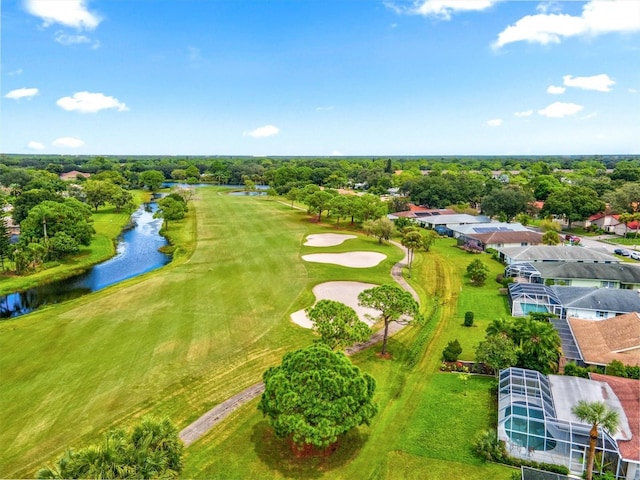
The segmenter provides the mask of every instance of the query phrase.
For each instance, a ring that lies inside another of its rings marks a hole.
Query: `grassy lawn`
[[[461,322],[457,304],[485,305],[493,310],[481,316],[480,322],[488,322],[496,312],[495,308],[504,308],[502,297],[497,298],[497,283],[483,288],[464,285],[460,272],[474,257],[453,247],[452,240],[440,240],[431,253],[416,256],[412,281],[428,311],[433,311],[435,315],[422,327],[409,327],[390,339],[388,348],[393,354],[393,360],[381,361],[375,354],[376,348],[358,354],[353,361],[377,380],[377,399],[381,409],[370,427],[362,427],[346,436],[335,454],[326,458],[294,459],[286,443],[276,437],[256,408],[257,400],[243,407],[186,451],[184,476],[194,478],[238,479],[243,478],[350,478],[483,479],[510,479],[511,468],[483,463],[472,454],[472,441],[479,431],[491,427],[494,406],[490,402],[489,388],[493,388],[493,378],[474,376],[469,380],[466,391],[456,375],[437,372],[441,352],[448,338],[458,334],[458,326]],[[407,363],[412,347],[425,333],[429,339],[417,365],[411,369]],[[468,337],[480,340],[485,336],[482,325],[474,329]],[[497,272],[501,270],[496,263],[490,267]],[[473,297],[484,298],[474,302]],[[490,264],[491,258],[483,257]]]
[[[58,262],[47,265],[47,269],[25,276],[18,276],[6,273],[0,275],[0,295],[28,289],[37,285],[67,278],[82,272],[90,267],[107,259],[115,254],[115,243],[122,230],[130,221],[131,213],[123,211],[117,213],[114,207],[101,207],[97,212],[93,211],[93,226],[96,232],[89,246],[81,248],[78,254]],[[138,204],[147,200],[149,193],[141,191],[134,191],[134,201]]]
[[[271,200],[220,195],[215,188],[198,189],[199,201],[193,203],[182,229],[173,224],[168,232],[179,259],[164,268],[79,299],[0,324],[0,371],[3,393],[0,397],[1,478],[27,477],[68,447],[85,446],[112,425],[126,426],[143,414],[168,415],[181,429],[216,404],[259,380],[265,368],[280,362],[283,353],[311,343],[313,334],[290,323],[287,315],[312,303],[311,287],[328,280],[349,280],[379,283],[390,281],[389,269],[402,255],[398,249],[364,236],[321,251],[379,250],[389,258],[371,270],[301,262],[300,255],[320,250],[302,245],[306,234],[336,231],[330,223],[312,223],[306,214]],[[459,338],[469,359],[472,345],[484,336],[483,325],[504,309],[492,278],[501,270],[494,264],[486,287],[470,287],[459,273],[475,257],[453,248],[451,240],[439,240],[430,253],[416,255],[412,281],[431,319],[422,327],[408,327],[388,342],[394,359],[381,362],[373,348],[358,355],[353,361],[377,379],[380,411],[371,425],[350,433],[334,456],[321,459],[295,460],[256,410],[257,399],[246,405],[186,450],[184,478],[421,478],[508,479],[509,468],[483,464],[471,454],[471,442],[477,431],[490,426],[493,406],[488,404],[491,379],[475,377],[469,382],[466,396],[456,375],[437,372],[442,349],[450,338]],[[460,327],[466,306],[473,305],[477,327]],[[420,346],[416,363],[409,363],[415,345]]]

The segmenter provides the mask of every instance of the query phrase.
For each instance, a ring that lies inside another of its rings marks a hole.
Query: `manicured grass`
[[[197,231],[197,246],[192,255],[165,268],[62,305],[49,307],[36,313],[0,323],[0,368],[3,390],[0,400],[0,448],[3,453],[0,477],[28,477],[46,461],[56,457],[67,447],[80,446],[98,438],[100,433],[111,425],[131,423],[135,418],[148,412],[168,416],[182,428],[214,405],[260,380],[264,369],[279,362],[284,352],[312,342],[312,333],[289,322],[288,313],[311,304],[310,288],[321,280],[321,268],[300,261],[303,239],[309,233],[326,231],[326,227],[310,222],[305,214],[292,214],[288,207],[261,199],[220,195],[213,189],[199,189],[200,200],[189,207],[198,215],[195,229],[188,225],[173,238],[193,244],[187,233]],[[336,268],[330,275],[343,279],[370,281],[373,275],[363,269]],[[365,239],[361,247],[381,248],[397,259],[398,252]]]
[[[47,266],[47,268],[38,272],[24,276],[17,276],[8,272],[0,275],[0,295],[29,289],[43,283],[47,283],[70,277],[80,273],[92,266],[109,258],[115,254],[115,241],[129,221],[132,213],[123,211],[117,213],[113,207],[102,207],[97,212],[93,211],[93,226],[96,232],[89,246],[81,248],[78,254]],[[138,204],[147,200],[149,193],[141,191],[134,191],[134,201]]]
[[[437,372],[442,348],[458,321],[457,305],[462,281],[459,268],[462,263],[465,268],[470,255],[452,248],[451,240],[440,240],[432,252],[421,254],[415,265],[412,283],[418,291],[426,310],[434,313],[423,327],[409,327],[390,339],[389,349],[393,354],[393,360],[382,361],[375,354],[375,347],[357,355],[353,360],[364,371],[373,375],[377,382],[376,400],[381,408],[370,427],[362,427],[352,432],[343,439],[337,452],[329,458],[294,459],[285,441],[276,438],[267,423],[255,409],[257,401],[250,403],[189,448],[186,454],[184,476],[196,478],[357,478],[500,479],[509,479],[511,471],[508,467],[483,463],[472,454],[472,441],[479,431],[490,428],[494,414],[489,392],[493,385],[493,378],[475,376],[469,379],[466,396],[457,375]],[[410,369],[407,363],[415,341],[426,333],[429,339],[416,367]],[[437,307],[433,308],[433,298],[437,299]],[[471,290],[471,294],[478,294],[478,290]]]
[[[389,255],[384,264],[373,269],[357,269],[301,262],[299,255],[319,250],[301,245],[306,234],[336,231],[325,224],[310,222],[306,214],[269,200],[219,195],[213,187],[197,191],[202,200],[192,204],[184,229],[169,228],[176,249],[195,250],[170,266],[77,300],[0,324],[0,372],[4,393],[0,396],[1,446],[0,477],[30,477],[44,462],[53,460],[67,447],[79,447],[93,441],[109,426],[127,424],[143,414],[168,415],[181,429],[214,405],[259,380],[266,367],[279,363],[284,353],[312,342],[313,334],[290,323],[287,315],[312,303],[311,287],[328,280],[389,281],[390,266],[402,256],[397,249],[364,237],[321,251],[374,250]],[[457,309],[466,287],[458,269],[474,258],[450,247],[450,240],[441,240],[430,253],[417,255],[412,281],[427,312],[433,312],[425,326],[407,328],[389,340],[393,360],[380,361],[372,348],[356,356],[353,361],[377,379],[380,411],[370,427],[363,427],[349,434],[335,455],[322,459],[295,460],[255,409],[257,399],[241,408],[186,450],[184,478],[397,478],[407,476],[417,478],[508,478],[508,468],[480,463],[470,452],[471,441],[477,430],[488,427],[492,417],[488,391],[490,379],[473,377],[465,397],[455,376],[437,372],[442,349],[465,313]],[[414,344],[424,337],[414,368],[408,366]]]

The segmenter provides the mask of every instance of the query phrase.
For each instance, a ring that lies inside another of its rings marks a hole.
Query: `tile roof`
[[[628,440],[616,439],[621,455],[624,460],[628,460],[636,462],[640,461],[640,380],[636,380],[593,373],[590,374],[591,379],[608,384],[618,398],[622,406],[628,422],[632,437]]]
[[[636,311],[607,319],[598,321],[573,318],[568,319],[570,326],[585,363],[592,364],[606,365],[616,359],[627,365],[640,365],[640,316]]]

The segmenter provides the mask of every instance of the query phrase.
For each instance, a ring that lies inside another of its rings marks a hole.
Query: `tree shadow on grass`
[[[254,426],[251,438],[256,454],[260,459],[270,470],[275,471],[288,478],[320,478],[328,472],[343,466],[355,458],[368,438],[368,434],[363,434],[356,428],[339,438],[336,452],[329,456],[319,457],[296,458],[287,441],[276,436],[272,428],[267,421],[261,421]]]

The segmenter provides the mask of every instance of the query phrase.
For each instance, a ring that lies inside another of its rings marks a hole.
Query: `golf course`
[[[343,222],[339,231],[331,218],[318,223],[304,211],[270,197],[229,196],[221,187],[198,188],[185,220],[171,223],[166,233],[174,248],[174,261],[166,267],[72,301],[0,323],[0,371],[3,379],[0,400],[0,478],[30,478],[44,465],[53,463],[68,448],[79,448],[98,440],[108,428],[130,426],[144,415],[165,416],[182,429],[216,405],[261,380],[264,370],[279,363],[285,353],[312,343],[315,333],[292,322],[291,314],[311,306],[316,299],[312,290],[321,283],[336,282],[391,283],[391,268],[405,256],[402,250],[389,243],[381,243]],[[463,385],[455,374],[439,372],[442,348],[452,339],[458,339],[463,347],[462,359],[474,359],[473,347],[483,339],[487,323],[505,313],[505,301],[491,280],[484,287],[471,287],[463,274],[473,255],[454,248],[452,239],[438,239],[429,252],[417,253],[409,282],[419,295],[424,322],[403,329],[389,340],[390,360],[379,359],[375,346],[351,357],[353,362],[376,379],[379,411],[370,426],[357,429],[342,439],[336,453],[328,457],[295,459],[286,442],[276,437],[257,409],[257,398],[247,403],[185,450],[183,478],[331,478],[510,479],[509,467],[485,463],[473,454],[472,441],[481,430],[490,428],[496,411],[491,398],[492,378],[474,375]],[[376,262],[364,268],[302,259],[307,256],[346,254],[352,252],[375,254]],[[347,233],[356,237],[329,247],[304,244],[309,234]],[[464,312],[475,311],[474,327],[462,327]],[[486,257],[491,279],[502,270],[499,264]]]

